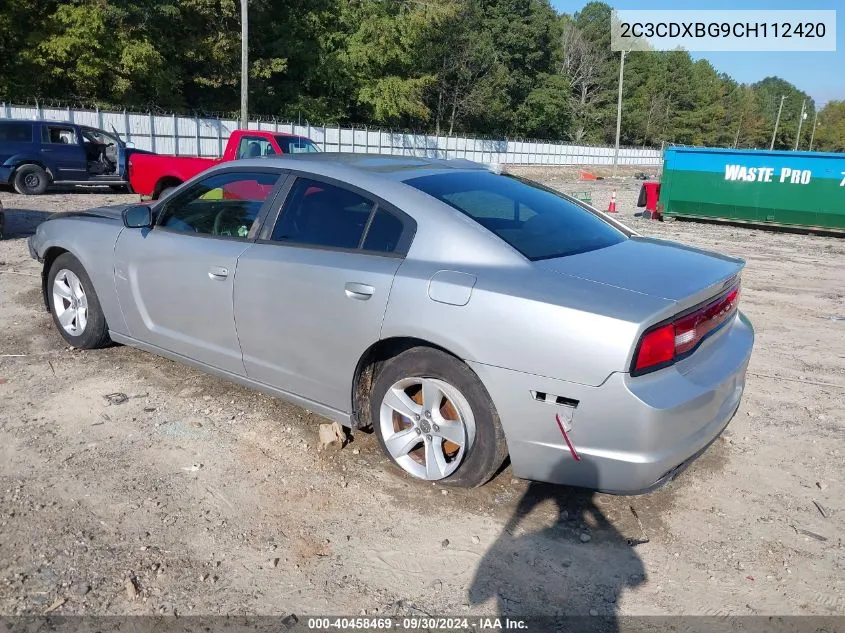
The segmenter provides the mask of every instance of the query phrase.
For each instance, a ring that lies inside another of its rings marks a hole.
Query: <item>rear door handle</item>
[[[366,284],[351,282],[345,283],[345,293],[348,298],[360,300],[368,300],[374,293],[374,287]]]
[[[223,280],[227,278],[229,273],[228,268],[219,266],[213,266],[209,268],[208,273],[209,278],[213,280]]]

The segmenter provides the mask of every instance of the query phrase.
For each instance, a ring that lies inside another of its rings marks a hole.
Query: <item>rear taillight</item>
[[[671,321],[651,328],[644,333],[637,348],[631,373],[638,375],[665,367],[690,354],[710,334],[731,318],[736,311],[741,288],[737,285],[710,302],[690,312],[680,315]]]

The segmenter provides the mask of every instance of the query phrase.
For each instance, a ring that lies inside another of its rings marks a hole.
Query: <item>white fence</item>
[[[312,139],[323,151],[402,155],[437,158],[464,158],[482,163],[532,165],[610,165],[613,161],[614,147],[588,146],[537,141],[503,140],[441,136],[388,131],[363,127],[315,126],[276,121],[250,121],[249,128],[302,135]],[[236,120],[95,110],[0,104],[0,118],[61,120],[111,131],[116,130],[124,140],[132,142],[138,148],[165,154],[214,157],[222,155],[229,135],[239,126]],[[654,149],[619,148],[619,165],[657,166],[661,164],[661,151]]]

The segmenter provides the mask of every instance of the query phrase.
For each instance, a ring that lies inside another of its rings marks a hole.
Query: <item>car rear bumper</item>
[[[671,480],[703,452],[722,432],[736,412],[744,389],[746,368],[754,342],[753,328],[743,315],[739,314],[721,333],[706,342],[690,357],[671,367],[640,377],[618,372],[612,374],[597,388],[476,363],[469,363],[485,384],[498,411],[506,436],[514,474],[527,479],[585,487],[620,494],[637,494],[651,490]],[[567,443],[555,417],[559,417],[571,447]]]

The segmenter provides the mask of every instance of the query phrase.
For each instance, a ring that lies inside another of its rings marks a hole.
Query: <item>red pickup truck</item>
[[[188,157],[153,154],[131,154],[129,161],[128,172],[130,185],[134,191],[142,196],[156,199],[164,196],[173,188],[205,170],[219,163],[244,158],[319,151],[316,145],[306,137],[267,131],[247,130],[235,130],[229,138],[223,156],[219,158]]]

